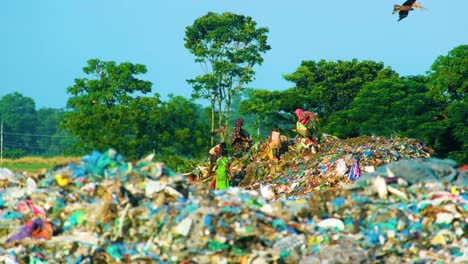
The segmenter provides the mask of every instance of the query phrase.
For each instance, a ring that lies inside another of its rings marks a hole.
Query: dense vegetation
[[[147,72],[145,65],[91,59],[83,69],[89,78],[76,79],[73,85],[66,88],[70,96],[66,109],[36,108],[34,100],[19,93],[8,94],[0,98],[0,116],[3,121],[3,158],[14,158],[29,156],[76,156],[86,154],[93,150],[105,151],[112,146],[126,157],[134,159],[153,152],[169,164],[175,166],[188,160],[205,158],[211,143],[211,132],[217,125],[232,126],[229,116],[244,117],[247,129],[258,139],[265,137],[276,122],[285,134],[289,133],[295,121],[293,112],[297,107],[316,112],[321,120],[320,127],[321,132],[345,138],[367,135],[391,136],[395,135],[420,139],[435,151],[434,155],[438,157],[450,157],[461,163],[468,163],[467,104],[464,98],[468,88],[468,45],[459,45],[447,54],[437,57],[426,75],[410,76],[401,76],[382,62],[353,60],[349,61],[303,61],[294,72],[283,77],[294,85],[284,91],[249,88],[243,88],[252,80],[254,73],[252,67],[262,63],[261,53],[268,51],[267,36],[268,28],[257,28],[251,18],[238,15],[220,15],[209,13],[186,29],[186,46],[196,57],[195,61],[210,65],[210,70],[188,81],[194,88],[192,98],[171,95],[167,101],[163,101],[158,93],[148,96],[153,83],[136,77]],[[208,106],[197,104],[196,100],[208,100]],[[226,139],[230,134],[222,133],[217,140]]]

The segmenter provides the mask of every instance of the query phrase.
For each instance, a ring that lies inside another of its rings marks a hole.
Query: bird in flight
[[[415,9],[413,8],[416,8],[420,10],[423,10],[423,8],[420,4],[415,1],[417,0],[407,0],[401,5],[394,5],[394,9],[392,13],[393,14],[399,13],[399,21],[403,19],[408,16],[410,10],[411,11]]]

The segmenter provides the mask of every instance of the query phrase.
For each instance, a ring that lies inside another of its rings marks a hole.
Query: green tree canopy
[[[34,100],[32,98],[26,97],[17,92],[12,93],[4,96],[0,99],[0,119],[3,120],[4,132],[4,148],[21,150],[21,152],[30,155],[37,154],[39,151],[37,144],[37,137],[34,137],[38,123]]]
[[[447,156],[452,158],[464,164],[468,164],[468,102],[464,101],[455,101],[450,104],[446,110],[449,124],[452,129],[449,138],[453,141],[451,147],[447,148]]]
[[[209,127],[201,107],[193,102],[183,97],[170,95],[168,102],[162,102],[160,109],[160,115],[156,122],[157,130],[155,137],[158,142],[163,143],[159,147],[164,149],[164,153],[169,154],[178,155],[184,157],[204,157],[208,151],[209,145]]]
[[[434,156],[443,157],[451,156],[459,162],[467,159],[462,150],[466,150],[466,111],[462,102],[447,107],[447,103],[436,99],[429,92],[427,85],[428,80],[427,76],[410,76],[408,77],[377,80],[364,86],[350,105],[350,109],[334,112],[330,117],[324,132],[332,134],[341,138],[354,137],[362,135],[372,135],[389,137],[395,135],[419,139],[435,150]]]
[[[292,89],[290,89],[283,91],[274,91],[247,89],[246,98],[239,104],[239,113],[243,115],[253,114],[257,116],[255,127],[260,133],[268,135],[274,124],[276,124],[281,128],[282,134],[287,134],[292,129],[296,119],[294,111],[297,107],[297,101],[306,101],[306,98],[300,98],[304,95],[299,94]]]
[[[440,146],[439,150],[442,154],[453,158],[464,163],[468,163],[468,103],[464,100],[468,89],[468,45],[460,45],[449,51],[446,56],[439,56],[433,63],[429,72],[429,87],[435,98],[443,102],[448,102],[447,106],[439,117],[440,122],[444,122],[448,128],[445,136],[450,139],[449,142],[440,142]],[[430,130],[425,132],[430,135]]]
[[[222,14],[210,12],[204,16],[196,19],[194,23],[186,28],[185,46],[195,57],[195,61],[201,65],[204,73],[188,81],[194,88],[192,95],[194,99],[206,99],[210,101],[212,112],[212,132],[215,125],[215,112],[219,113],[217,120],[219,126],[224,124],[228,129],[230,105],[234,95],[243,85],[251,82],[255,73],[252,67],[263,62],[262,54],[270,49],[267,40],[268,29],[264,27],[257,27],[257,23],[250,17],[227,12]]]
[[[326,131],[333,133],[341,131],[340,136],[348,137],[359,135],[373,135],[390,136],[400,134],[405,131],[408,135],[415,134],[410,131],[416,129],[419,124],[432,121],[433,116],[437,115],[441,110],[427,92],[426,82],[426,78],[421,76],[415,77],[395,78],[378,80],[365,85],[358,94],[350,105],[350,109],[346,110],[341,113],[336,111],[330,118],[330,122],[327,127]],[[353,134],[349,135],[343,134],[347,131],[353,131]],[[344,126],[350,126],[348,129]]]
[[[207,123],[203,119],[203,112],[199,106],[182,97],[170,95],[170,100],[166,102],[160,100],[160,95],[156,94],[152,97],[136,96],[132,93],[139,93],[144,94],[151,90],[151,82],[136,79],[134,75],[146,73],[146,69],[143,65],[124,63],[118,65],[113,62],[102,62],[98,60],[90,60],[84,69],[86,73],[94,75],[96,79],[76,79],[74,85],[67,90],[74,96],[69,99],[68,104],[71,110],[65,114],[63,126],[79,139],[75,149],[88,151],[93,150],[105,151],[110,148],[114,148],[129,158],[139,158],[154,151],[160,158],[169,155],[178,155],[184,157],[198,157],[207,150],[208,144],[206,135],[208,130]]]
[[[75,79],[75,84],[67,89],[72,96],[67,102],[67,106],[70,110],[64,116],[64,126],[79,139],[77,146],[85,150],[96,150],[104,151],[112,147],[130,157],[137,157],[144,153],[137,153],[139,142],[138,134],[140,130],[140,123],[134,121],[146,118],[152,113],[141,112],[133,107],[140,99],[134,95],[140,93],[144,94],[151,91],[151,82],[138,79],[133,76],[146,73],[146,66],[137,64],[135,65],[128,62],[120,64],[93,59],[88,61],[88,65],[83,68],[84,72],[95,77],[95,79]],[[155,104],[159,102],[158,95],[153,100]]]
[[[464,101],[466,93],[468,92],[468,45],[461,45],[451,50],[446,56],[439,56],[433,63],[429,72],[430,80],[430,88],[437,98],[442,99],[446,99],[450,101],[458,100],[459,101]]]
[[[338,62],[321,60],[319,62],[311,61],[303,61],[294,73],[285,75],[284,78],[289,81],[296,83],[294,89],[299,96],[294,108],[300,108],[312,110],[318,114],[319,118],[326,120],[330,115],[337,111],[349,109],[349,106],[363,85],[377,79],[388,78],[397,74],[388,67],[384,67],[384,63],[365,60],[360,62],[356,59],[349,61],[344,61],[338,60]]]

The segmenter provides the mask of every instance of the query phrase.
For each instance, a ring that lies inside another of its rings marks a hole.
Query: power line
[[[68,139],[74,140],[75,138],[71,136],[66,136],[54,134],[39,134],[25,133],[5,132],[3,126],[3,119],[2,121],[2,125],[0,129],[0,152],[1,152],[0,156],[1,164],[3,161],[3,156],[4,148],[11,150],[9,151],[18,149],[25,150],[32,153],[59,153],[63,152],[63,147],[60,141]]]
[[[3,132],[3,134],[8,135],[13,135],[28,136],[45,137],[55,137],[68,138],[72,138],[74,137],[67,136],[51,135],[32,134],[22,133],[13,133]]]

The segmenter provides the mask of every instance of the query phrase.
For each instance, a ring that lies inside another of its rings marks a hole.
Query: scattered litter
[[[133,163],[127,162],[114,149],[104,153],[94,152],[82,158],[79,164],[69,164],[37,176],[17,175],[5,169],[0,169],[0,181],[7,181],[0,190],[0,260],[9,263],[272,263],[468,263],[468,208],[467,171],[451,160],[431,159],[429,150],[415,139],[366,137],[344,141],[324,135],[316,153],[304,148],[300,140],[292,139],[284,146],[286,150],[279,161],[262,160],[261,142],[253,146],[250,154],[233,161],[234,173],[238,179],[238,186],[222,190],[209,190],[203,177],[189,182],[184,174],[175,172],[160,162],[154,162],[152,156]]]

